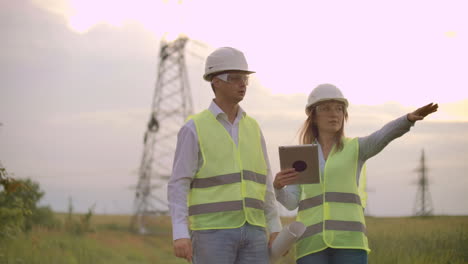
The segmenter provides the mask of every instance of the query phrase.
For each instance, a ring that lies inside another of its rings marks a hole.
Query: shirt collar
[[[215,117],[219,117],[217,116],[221,115],[226,118],[227,118],[227,116],[225,112],[212,100],[208,109]],[[236,119],[241,117],[245,117],[246,116],[246,112],[239,106],[238,114],[237,115]]]

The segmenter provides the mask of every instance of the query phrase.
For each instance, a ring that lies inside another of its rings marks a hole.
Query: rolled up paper
[[[283,228],[274,241],[270,250],[270,263],[272,264],[279,260],[283,254],[287,252],[292,246],[302,235],[305,232],[306,228],[303,223],[295,221]]]

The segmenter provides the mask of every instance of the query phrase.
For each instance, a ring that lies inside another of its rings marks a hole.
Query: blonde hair
[[[315,121],[316,117],[316,104],[309,107],[310,113],[302,126],[299,131],[299,144],[312,144],[319,136],[319,131]],[[346,107],[344,109],[344,116],[343,123],[339,131],[336,133],[335,138],[336,146],[335,151],[341,151],[344,146],[343,140],[344,136],[344,122],[348,120],[348,113]]]

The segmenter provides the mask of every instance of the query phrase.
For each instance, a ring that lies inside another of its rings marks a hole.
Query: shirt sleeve
[[[409,131],[412,126],[414,126],[414,122],[412,122],[407,119],[407,114],[390,122],[385,125],[380,129],[365,137],[359,137],[359,160],[363,162],[379,153],[381,151],[393,140],[403,135]]]
[[[193,121],[189,120],[181,129],[178,134],[172,174],[168,184],[167,194],[169,203],[169,208],[172,221],[173,235],[173,240],[184,238],[190,238],[188,215],[187,197],[192,180],[198,169],[198,162],[199,152],[198,139]]]
[[[281,189],[275,189],[275,191],[276,199],[287,209],[291,211],[297,208],[299,204],[301,193],[301,191],[299,185],[295,184],[293,185],[288,185]]]
[[[267,152],[266,147],[265,141],[262,132],[261,134],[261,139],[262,149],[267,167],[266,183],[265,206],[265,216],[269,232],[271,233],[276,232],[281,232],[282,226],[279,215],[274,191],[271,169]]]

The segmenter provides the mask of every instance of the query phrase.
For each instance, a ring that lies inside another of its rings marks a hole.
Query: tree
[[[24,225],[24,215],[23,206],[22,202],[16,199],[12,199],[8,197],[11,193],[15,191],[19,186],[17,182],[9,176],[6,170],[0,162],[0,184],[3,188],[0,193],[0,238],[11,237],[15,236],[17,233],[21,232]],[[10,204],[7,205],[7,199]]]
[[[3,165],[0,169],[0,183],[3,188],[0,192],[0,238],[5,237],[12,237],[22,231],[29,231],[36,224],[44,225],[49,227],[56,224],[57,222],[54,218],[52,210],[48,207],[38,207],[38,203],[44,195],[44,192],[40,190],[39,184],[29,179],[21,180],[12,179],[9,175]]]

